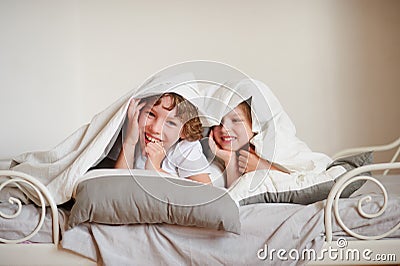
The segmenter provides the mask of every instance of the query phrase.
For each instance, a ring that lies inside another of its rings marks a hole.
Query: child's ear
[[[186,138],[186,137],[182,130],[181,131],[179,136],[181,140],[182,138],[182,140]]]

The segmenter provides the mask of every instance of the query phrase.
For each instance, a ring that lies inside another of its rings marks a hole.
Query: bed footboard
[[[0,242],[8,244],[12,244],[27,241],[33,237],[41,228],[43,224],[45,216],[46,209],[46,205],[50,206],[52,218],[52,240],[54,245],[58,247],[59,239],[59,225],[58,212],[57,207],[48,190],[43,184],[33,177],[25,173],[9,170],[0,170],[0,175],[5,181],[0,184],[0,191],[5,187],[10,185],[14,185],[18,187],[23,186],[28,186],[32,188],[35,192],[40,200],[41,215],[38,223],[34,230],[28,235],[22,238],[18,239],[6,239],[0,238]],[[9,199],[9,203],[18,205],[17,211],[13,214],[6,214],[0,211],[0,217],[7,219],[12,219],[17,217],[20,213],[22,209],[22,204],[20,200],[11,196]]]
[[[371,196],[368,195],[361,198],[358,202],[357,210],[362,217],[367,218],[373,218],[378,217],[383,214],[387,207],[388,195],[385,188],[375,177],[359,175],[371,171],[383,170],[400,169],[400,161],[395,163],[385,163],[368,165],[357,168],[345,174],[333,187],[330,192],[326,202],[324,217],[325,223],[326,241],[331,244],[332,240],[332,209],[333,209],[335,217],[343,230],[351,236],[365,240],[376,240],[384,238],[400,228],[400,223],[395,226],[391,229],[379,235],[373,236],[365,236],[354,232],[347,227],[343,222],[339,214],[339,199],[342,192],[347,186],[353,182],[360,180],[369,180],[375,183],[381,189],[384,198],[384,202],[379,211],[372,214],[364,212],[362,208],[362,204],[371,200]]]

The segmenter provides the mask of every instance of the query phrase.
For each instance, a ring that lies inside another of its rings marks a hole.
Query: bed
[[[384,191],[376,194],[374,201],[367,202],[363,195],[351,195],[363,188],[375,192],[381,190],[365,187],[361,179],[375,180],[362,172],[384,168],[399,168],[398,149],[391,163],[370,165],[372,152],[363,152],[333,160],[325,154],[314,152],[296,136],[295,126],[272,91],[264,83],[244,76],[214,75],[213,66],[205,62],[195,62],[194,65],[178,65],[160,72],[139,87],[124,95],[103,111],[95,115],[89,123],[81,127],[54,148],[43,152],[28,152],[12,158],[10,170],[0,171],[2,198],[11,202],[2,204],[0,226],[3,230],[0,241],[1,264],[78,265],[160,265],[253,265],[268,264],[287,265],[313,263],[354,264],[378,262],[334,257],[331,253],[343,253],[347,246],[375,243],[371,239],[380,238],[370,256],[385,251],[385,263],[398,263],[400,255],[395,247],[399,243],[400,191],[392,190],[398,182],[396,177],[389,179],[384,175],[381,180],[389,186],[389,195]],[[159,175],[146,170],[107,169],[107,159],[113,160],[121,148],[119,136],[123,134],[130,100],[165,93],[177,93],[195,105],[204,119],[203,128],[216,126],[225,114],[243,101],[251,99],[252,130],[257,133],[250,141],[259,156],[283,167],[285,171],[258,170],[244,174],[229,191],[216,185],[200,185],[194,181]],[[399,148],[399,139],[383,148]],[[12,197],[3,196],[6,189],[10,189]],[[303,252],[311,256],[321,254],[315,258],[302,257]],[[339,216],[349,228],[342,228]],[[363,238],[369,241],[353,241],[354,238]],[[350,249],[351,256],[358,252]],[[224,74],[233,74],[230,69]],[[356,208],[361,201],[362,208]],[[381,146],[372,150],[382,150]]]
[[[34,187],[41,204],[22,204],[18,199],[10,198],[10,204],[1,203],[0,265],[129,265],[176,264],[180,265],[217,264],[255,265],[266,264],[286,265],[301,264],[319,265],[356,264],[398,264],[400,260],[400,177],[398,173],[392,174],[389,170],[400,169],[400,163],[396,162],[400,149],[400,138],[389,145],[352,149],[336,155],[338,157],[351,153],[368,150],[381,151],[395,148],[394,156],[390,162],[362,166],[348,172],[332,188],[327,199],[306,205],[282,203],[278,204],[268,203],[246,205],[239,207],[241,230],[240,234],[219,230],[167,224],[137,225],[112,225],[93,223],[84,223],[67,230],[68,208],[56,205],[46,187],[28,174],[9,170],[0,170],[0,176],[7,177],[2,179],[0,190],[12,184],[28,185]],[[360,179],[369,180],[349,198],[339,198],[345,187]],[[373,170],[373,176],[359,174]],[[375,195],[373,201],[369,202],[371,192]]]

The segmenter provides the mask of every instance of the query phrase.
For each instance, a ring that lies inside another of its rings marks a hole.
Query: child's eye
[[[171,126],[176,127],[177,125],[175,122],[171,121],[166,121],[167,125]]]
[[[151,117],[155,117],[155,114],[153,112],[149,111],[147,111],[146,114]]]
[[[232,122],[236,123],[243,122],[243,120],[241,119],[233,119]]]

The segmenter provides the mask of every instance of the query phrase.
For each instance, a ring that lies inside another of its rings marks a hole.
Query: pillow
[[[350,156],[339,158],[330,164],[327,168],[327,170],[335,166],[341,166],[345,168],[347,172],[351,170],[359,167],[364,165],[373,164],[373,151],[369,151],[371,152],[366,152]],[[341,193],[341,198],[347,198],[362,186],[367,180],[359,180],[349,184]],[[367,172],[360,175],[367,175],[371,176],[371,172]],[[344,174],[335,179],[335,181],[340,179]]]
[[[327,181],[310,186],[303,189],[278,192],[266,192],[245,198],[239,201],[239,205],[246,205],[260,203],[292,203],[308,205],[309,204],[326,199],[336,181],[340,179],[345,173],[344,173],[333,180]],[[348,171],[358,167],[372,163],[373,159],[372,152],[367,152],[341,158],[334,161],[325,169],[328,170],[335,166],[342,166]],[[348,185],[343,191],[340,198],[347,198],[364,184],[366,180],[359,180]],[[364,173],[364,174],[370,175],[370,173]]]
[[[84,181],[77,186],[74,202],[69,219],[69,227],[85,222],[92,222],[117,225],[126,224],[148,224],[163,223],[210,228],[227,231],[239,234],[241,227],[238,208],[225,189],[215,187],[184,179],[162,176],[158,173],[144,170],[132,170],[132,176],[128,173],[121,175],[119,169],[110,169],[106,170],[95,170],[91,172],[102,172],[102,176]]]

